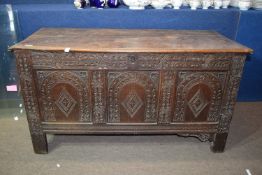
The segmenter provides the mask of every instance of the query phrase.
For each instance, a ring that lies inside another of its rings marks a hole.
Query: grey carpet
[[[49,149],[49,154],[43,155],[38,155],[33,153],[27,122],[24,114],[20,115],[17,109],[0,109],[0,175],[68,175],[148,175],[158,175],[156,174],[166,175],[246,175],[246,169],[249,169],[253,175],[262,175],[262,141],[261,137],[262,133],[262,102],[254,103],[239,103],[237,104],[225,152],[220,154],[215,154],[210,151],[208,142],[203,143],[194,138],[183,138],[175,136],[76,136],[48,135]],[[16,121],[12,117],[17,114],[20,120]],[[61,167],[56,167],[58,163]]]

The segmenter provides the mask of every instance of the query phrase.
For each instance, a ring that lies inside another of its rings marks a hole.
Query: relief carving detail
[[[132,90],[128,95],[125,100],[121,103],[122,105],[126,110],[131,117],[132,118],[142,106],[143,104],[143,102],[139,96],[136,92]]]
[[[166,124],[171,122],[171,118],[173,105],[174,91],[175,82],[175,78],[176,72],[174,71],[165,71],[163,72],[162,73],[162,81],[160,97],[159,100],[160,98],[159,106],[160,104],[159,111],[159,118],[158,123],[162,123]]]
[[[109,104],[109,122],[116,123],[120,122],[120,105],[124,107],[131,117],[137,112],[143,103],[145,103],[145,114],[144,122],[156,122],[157,118],[157,97],[159,77],[159,73],[157,72],[131,71],[133,72],[108,72],[108,82]],[[137,84],[144,88],[146,98],[144,102],[139,98],[135,91],[131,91],[123,102],[121,103],[119,99],[119,93],[123,88],[125,86],[129,84]]]
[[[108,122],[119,122],[120,118],[120,113],[119,109],[120,105],[124,106],[131,117],[138,111],[142,103],[146,104],[145,117],[145,122],[156,122],[165,124],[172,122],[184,122],[184,116],[185,106],[188,106],[196,118],[207,104],[211,104],[209,110],[208,121],[219,121],[218,132],[228,132],[230,122],[233,114],[233,110],[236,99],[245,57],[233,54],[217,54],[213,55],[207,54],[149,54],[138,56],[138,69],[144,70],[151,69],[161,70],[162,81],[160,85],[162,89],[159,95],[159,107],[158,102],[159,79],[160,75],[158,71],[133,71],[133,73],[117,71],[107,72],[103,70],[111,69],[122,70],[128,69],[128,54],[76,53],[64,53],[32,51],[32,55],[25,52],[16,51],[17,59],[17,66],[20,73],[21,86],[24,96],[26,109],[32,135],[41,133],[40,119],[35,91],[36,86],[33,81],[33,68],[42,70],[37,71],[38,85],[43,101],[44,110],[46,115],[45,121],[56,121],[55,118],[53,108],[55,104],[65,115],[69,115],[77,100],[65,92],[61,92],[60,97],[57,101],[52,101],[49,94],[52,88],[58,82],[67,83],[77,89],[80,99],[80,121],[91,121],[90,105],[88,100],[89,92],[88,83],[89,75],[87,71],[80,71],[70,70],[79,68],[102,69],[93,72],[90,77],[94,107],[92,112],[95,123],[106,123],[106,108],[108,107]],[[142,102],[134,93],[131,93],[125,104],[118,101],[118,92],[128,83],[133,83],[140,84],[145,90],[146,100]],[[212,90],[212,96],[211,101],[207,102],[201,90],[197,91],[190,100],[186,101],[186,97],[187,91],[198,83],[202,83],[206,85]],[[70,69],[67,71],[54,71],[49,69],[66,69]],[[205,72],[197,71],[191,71],[194,69],[205,69]],[[108,92],[108,106],[105,99]],[[171,100],[175,95],[175,102]]]
[[[188,105],[192,112],[195,118],[199,117],[198,116],[205,107],[207,106],[208,102],[202,91],[202,89],[199,89],[194,95],[188,102]]]
[[[120,70],[124,70],[128,69],[129,65],[129,60],[130,54],[126,53],[65,53],[37,51],[32,51],[33,58],[32,62],[34,68],[39,69],[87,69],[102,69],[106,70],[111,69]],[[215,55],[200,53],[195,54],[193,53],[162,54],[153,54],[148,53],[146,54],[131,54],[136,55],[137,59],[136,61],[137,65],[136,69],[143,70],[173,70],[177,68],[196,69],[205,69],[228,70],[230,67],[230,59],[238,58],[238,55],[228,53],[226,54],[215,54]]]
[[[58,99],[55,102],[56,106],[60,109],[61,113],[62,111],[66,117],[68,117],[70,113],[71,113],[75,106],[77,102],[76,101],[68,92],[65,88],[63,88],[59,95]]]
[[[43,136],[44,134],[40,123],[39,108],[37,99],[35,86],[34,82],[33,77],[31,62],[31,54],[24,51],[15,51],[16,57],[16,61],[18,72],[20,77],[20,81],[21,91],[23,94],[24,103],[27,115],[28,122],[29,124],[30,132],[33,137],[37,139],[41,139],[41,137],[34,137],[35,136]],[[39,140],[44,142],[46,142],[43,140]]]
[[[218,131],[220,133],[224,133],[229,131],[230,123],[232,119],[234,108],[237,99],[237,95],[243,70],[244,65],[245,61],[245,55],[241,56],[237,59],[232,59],[232,66],[230,72],[229,79],[227,83],[225,91],[226,91],[222,106],[222,108],[219,122]]]
[[[220,110],[220,106],[222,101],[224,81],[227,73],[215,72],[196,72],[186,71],[182,71],[178,73],[179,82],[177,86],[176,104],[174,116],[174,121],[176,122],[185,121],[185,111],[187,106],[190,108],[194,116],[197,118],[200,113],[206,106],[209,102],[210,107],[208,116],[207,121],[218,121],[219,117]],[[189,101],[186,100],[188,92],[195,86],[199,84],[204,84],[208,86],[212,93],[211,100],[207,101],[206,97],[203,94],[202,90],[200,88],[193,96]],[[220,77],[222,73],[224,76]]]
[[[71,112],[74,108],[77,103],[79,103],[80,111],[79,121],[86,122],[91,121],[91,117],[89,107],[90,109],[88,96],[89,92],[87,83],[88,75],[87,71],[70,71],[40,70],[42,71],[37,71],[38,85],[41,96],[40,100],[43,108],[44,121],[56,121],[55,110],[56,105],[67,118]],[[59,94],[58,98],[56,100],[52,98],[52,94],[53,88],[60,84],[65,84],[69,85],[74,88],[74,90],[77,94],[79,101],[73,98],[70,94],[64,87]]]
[[[93,122],[96,123],[105,123],[106,121],[106,104],[105,85],[105,72],[103,71],[95,71],[93,72],[92,73],[92,93],[94,102],[93,103]]]

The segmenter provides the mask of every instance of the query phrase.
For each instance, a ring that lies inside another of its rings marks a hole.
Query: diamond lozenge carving
[[[66,117],[68,117],[70,113],[71,113],[74,108],[76,104],[76,101],[74,99],[68,92],[65,88],[63,88],[59,95],[59,98],[55,101],[57,102],[55,102],[57,106],[61,111],[62,112],[64,113]]]
[[[201,89],[200,88],[190,100],[188,104],[189,107],[193,113],[194,117],[197,118],[198,116],[205,107],[207,106],[208,102]]]
[[[143,105],[143,101],[141,99],[135,91],[131,91],[124,101],[122,103],[123,106],[130,116],[132,119],[137,112],[142,106]]]

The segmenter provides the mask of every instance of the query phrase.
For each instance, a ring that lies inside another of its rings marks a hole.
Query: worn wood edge
[[[198,134],[208,133],[212,134],[216,133],[216,130],[214,129],[204,130],[206,131],[198,130],[185,130],[171,129],[167,130],[157,129],[146,130],[140,129],[127,129],[107,130],[90,130],[76,129],[72,130],[68,129],[67,130],[53,129],[43,129],[43,132],[47,134],[64,134],[68,135],[72,134],[94,135],[138,135],[154,135],[159,134],[163,135],[174,134],[193,134],[200,133]]]
[[[170,126],[175,125],[179,126],[184,125],[216,125],[220,122],[173,122],[169,124],[162,124],[159,126]],[[95,123],[89,122],[56,122],[44,122],[44,121],[40,123],[43,125],[61,125],[65,125],[63,126],[70,125],[92,125],[97,126],[93,124]],[[158,123],[106,123],[102,124],[99,125],[103,126],[111,126],[109,125],[121,126],[119,125],[123,126],[127,125],[127,126],[131,125],[136,126],[143,126],[154,125],[158,125]]]
[[[72,135],[76,134],[85,135],[164,135],[173,134],[171,135],[180,134],[197,134],[197,133],[201,134],[208,133],[212,134],[216,133],[216,130],[201,131],[197,130],[190,130],[186,131],[182,130],[98,130],[94,131],[86,130],[57,130],[53,129],[55,130],[42,130],[47,134],[59,134]]]
[[[34,32],[29,36],[25,39],[14,45],[8,48],[8,50],[12,51],[16,49],[35,50],[43,51],[41,50],[50,51],[64,51],[65,48],[61,47],[57,47],[39,46],[30,46],[32,47],[24,46],[22,44],[23,42],[29,40],[32,36],[36,36],[40,35],[41,32],[47,30],[55,30],[59,29],[66,30],[64,29],[75,30],[82,30],[86,31],[90,30],[90,31],[94,30],[107,31],[117,31],[115,30],[124,31],[130,31],[130,30],[139,32],[139,31],[143,30],[144,31],[155,31],[159,32],[161,31],[170,32],[174,31],[187,32],[205,32],[216,35],[221,38],[225,39],[236,44],[240,47],[242,47],[243,48],[235,49],[218,49],[214,50],[206,49],[197,49],[199,50],[191,49],[172,49],[168,50],[161,48],[164,50],[158,49],[159,50],[153,49],[144,50],[139,50],[139,48],[131,49],[130,50],[126,48],[124,49],[115,49],[105,48],[92,50],[87,48],[83,49],[77,49],[71,48],[71,51],[80,52],[113,52],[111,53],[120,52],[127,52],[125,53],[135,52],[137,53],[142,52],[149,53],[147,52],[156,53],[188,53],[186,52],[193,53],[197,53],[201,52],[208,53],[230,53],[228,52],[237,53],[243,53],[247,54],[249,53],[253,53],[253,50],[235,41],[230,39],[218,32],[213,30],[185,30],[163,29],[107,29],[99,28],[101,29],[93,28],[84,29],[82,28],[49,28],[44,27]]]
[[[80,52],[99,53],[146,53],[232,53],[249,54],[253,53],[253,50],[248,48],[244,49],[212,49],[185,49],[162,49],[164,50],[157,49],[159,50],[152,49],[148,49],[148,50],[136,48],[137,49],[117,49],[103,48],[99,49],[99,48],[94,50],[86,48],[87,49],[76,49],[72,48],[71,47],[70,52]],[[31,48],[24,46],[22,46],[24,47],[15,45],[8,48],[9,51],[19,50],[23,50],[42,51],[51,51],[64,52],[64,49],[66,48],[55,48],[55,49],[52,47],[41,47]]]
[[[237,44],[241,47],[245,48],[246,52],[242,52],[248,54],[253,54],[254,50],[238,42],[234,40],[230,39],[227,37],[218,32],[214,31],[214,33],[215,33],[219,36],[229,41],[232,41]]]

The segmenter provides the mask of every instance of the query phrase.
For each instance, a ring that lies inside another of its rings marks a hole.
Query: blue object
[[[118,7],[119,3],[119,0],[107,0],[107,4],[110,8],[114,8]]]
[[[198,9],[200,10],[193,11],[188,8],[183,8],[179,10],[168,9],[160,10],[149,9],[137,11],[131,10],[124,6],[121,6],[116,9],[108,8],[103,10],[99,10],[92,8],[88,8],[84,10],[76,10],[72,4],[29,4],[25,5],[13,5],[13,9],[17,12],[19,25],[22,40],[37,30],[43,27],[55,27],[88,28],[109,28],[132,29],[167,29],[210,30],[216,31],[253,49],[254,49],[254,53],[247,59],[242,80],[241,83],[238,100],[243,101],[262,101],[262,21],[262,11],[248,10],[250,11],[239,11],[238,9],[234,8],[215,10],[211,9],[205,10]]]
[[[96,7],[96,5],[95,0],[89,0],[90,7]]]
[[[104,8],[105,6],[105,2],[106,4],[105,0],[94,0],[95,4],[97,8]]]

